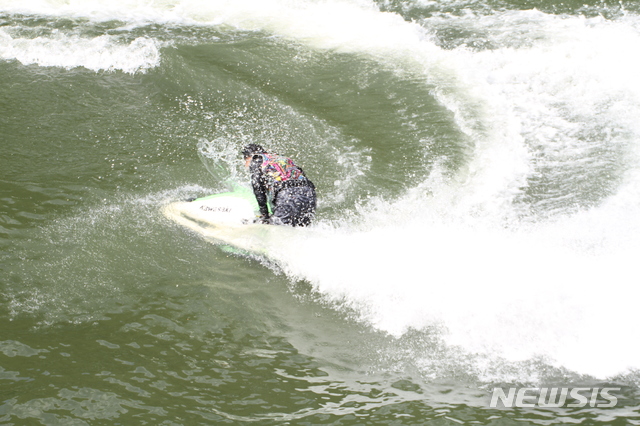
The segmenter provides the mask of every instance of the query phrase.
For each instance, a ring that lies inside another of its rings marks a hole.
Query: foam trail
[[[542,225],[518,231],[448,221],[435,217],[430,220],[424,215],[406,223],[350,232],[342,228],[321,237],[303,239],[288,246],[296,249],[289,252],[281,247],[273,249],[278,263],[291,278],[307,280],[332,303],[356,312],[359,318],[378,329],[399,337],[411,329],[420,329],[436,325],[443,328],[445,340],[472,353],[487,354],[513,362],[544,356],[557,365],[601,378],[613,376],[637,365],[637,344],[640,334],[635,328],[613,324],[634,324],[633,301],[625,296],[633,283],[632,260],[638,248],[637,239],[633,242],[633,252],[625,252],[624,248],[595,255],[572,247],[572,232],[560,224]],[[490,376],[487,380],[502,380]]]

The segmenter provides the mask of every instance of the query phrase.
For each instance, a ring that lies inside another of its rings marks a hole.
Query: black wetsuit
[[[310,224],[315,214],[316,206],[316,198],[315,187],[299,168],[302,173],[302,177],[294,180],[277,181],[270,176],[264,173],[262,167],[264,158],[258,154],[253,156],[250,166],[251,182],[256,199],[258,203],[262,220],[269,224],[300,226],[306,226]],[[271,200],[272,211],[269,215],[268,204]]]

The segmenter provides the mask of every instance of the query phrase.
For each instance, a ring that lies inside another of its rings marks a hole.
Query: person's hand
[[[269,224],[269,220],[263,216],[259,216],[255,218],[253,222],[255,224]]]

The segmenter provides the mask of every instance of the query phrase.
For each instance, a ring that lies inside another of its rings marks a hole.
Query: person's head
[[[243,147],[242,152],[243,158],[245,161],[245,165],[248,166],[250,162],[254,155],[266,153],[265,149],[260,145],[251,143]]]

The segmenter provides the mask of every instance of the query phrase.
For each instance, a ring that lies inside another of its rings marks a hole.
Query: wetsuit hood
[[[242,151],[243,158],[251,157],[257,154],[262,154],[266,153],[266,150],[260,145],[256,144],[251,144],[245,145]]]

